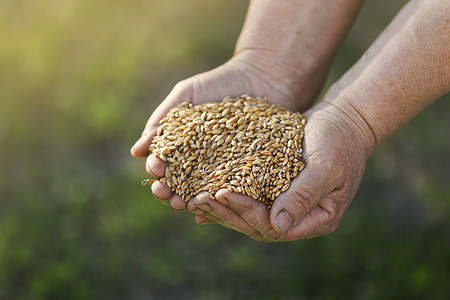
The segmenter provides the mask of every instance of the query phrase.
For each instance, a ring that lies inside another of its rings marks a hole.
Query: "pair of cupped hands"
[[[247,196],[222,189],[217,192],[214,200],[206,193],[201,193],[187,202],[183,201],[180,196],[173,193],[168,186],[158,180],[152,184],[152,191],[155,197],[176,210],[187,210],[193,213],[198,224],[208,224],[217,223],[245,234],[258,241],[286,241],[312,237],[330,233],[336,229],[346,209],[355,195],[363,174],[368,154],[358,123],[351,112],[336,105],[333,100],[342,96],[331,88],[322,101],[308,110],[321,87],[327,71],[319,68],[311,70],[298,80],[289,79],[289,72],[261,63],[251,63],[237,56],[221,66],[208,72],[197,75],[178,83],[171,92],[150,117],[140,138],[131,150],[132,155],[138,157],[146,157],[146,171],[156,179],[165,175],[166,163],[152,155],[149,155],[148,148],[155,134],[160,121],[170,109],[184,101],[191,101],[194,105],[231,96],[246,94],[267,98],[270,102],[279,104],[294,111],[300,111],[307,120],[303,145],[305,168],[297,177],[292,180],[290,188],[276,198],[270,212],[264,203],[254,200]]]

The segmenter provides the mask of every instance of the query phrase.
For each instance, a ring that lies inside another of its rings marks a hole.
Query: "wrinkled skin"
[[[238,54],[222,66],[207,72],[199,74],[178,83],[150,117],[140,138],[131,150],[131,154],[136,157],[144,157],[148,155],[148,147],[156,133],[160,120],[165,117],[170,109],[185,101],[189,101],[195,105],[214,100],[220,100],[227,96],[239,96],[243,94],[249,94],[256,97],[266,97],[272,101],[294,111],[305,111],[311,104],[320,91],[328,70],[328,65],[322,65],[309,68],[301,73],[297,70],[288,71],[293,66],[275,66],[263,59],[257,59],[258,56],[264,57],[265,53],[256,53],[252,49]],[[248,56],[252,57],[251,61]]]
[[[352,123],[343,112],[330,105],[324,102],[304,114],[308,121],[305,128],[304,153],[306,167],[292,182],[290,188],[276,199],[270,213],[265,204],[243,195],[233,193],[225,189],[219,190],[216,195],[217,200],[212,200],[206,192],[193,198],[187,203],[182,200],[180,196],[172,193],[168,186],[158,181],[153,184],[152,189],[155,196],[176,210],[188,210],[195,214],[195,221],[200,224],[217,223],[243,233],[258,241],[286,241],[315,236],[331,232],[337,227],[344,212],[357,191],[364,170],[367,153],[362,141],[358,134],[357,125]],[[271,79],[270,75],[265,75],[256,68],[237,61],[230,62],[212,71],[198,75],[179,83],[149,119],[140,142],[134,149],[133,156],[147,156],[147,149],[154,135],[160,119],[164,117],[169,109],[183,101],[190,100],[194,105],[214,99],[248,93],[257,96],[263,96],[293,110],[298,110],[308,106],[313,96],[303,98],[303,102],[298,100],[298,96],[286,93],[286,85]],[[155,177],[163,177],[167,164],[151,155],[147,159],[146,168],[148,173]],[[324,76],[318,70],[316,76]]]
[[[366,156],[365,148],[356,134],[345,122],[342,116],[334,115],[330,112],[318,110],[305,113],[308,120],[305,130],[304,151],[306,167],[292,182],[290,188],[276,199],[270,212],[265,205],[246,196],[233,193],[225,189],[219,191],[216,195],[217,201],[213,200],[205,193],[194,198],[193,203],[189,203],[188,207],[201,216],[204,211],[204,216],[195,218],[200,222],[211,215],[222,224],[241,232],[257,240],[264,241],[285,241],[316,236],[329,233],[336,229],[344,213],[354,196],[358,188],[365,168]],[[278,214],[285,215],[285,211],[292,217],[293,225],[284,219],[277,219]],[[203,211],[198,213],[199,208]]]
[[[262,1],[253,1],[246,23],[238,43],[237,54],[230,62],[210,72],[198,75],[178,84],[150,118],[142,137],[131,151],[134,156],[145,157],[159,121],[172,107],[185,100],[196,104],[226,96],[237,96],[244,93],[265,97],[288,108],[304,112],[308,122],[305,128],[304,151],[307,166],[292,183],[290,188],[276,199],[269,214],[264,204],[222,189],[216,195],[218,201],[211,201],[207,194],[199,195],[186,204],[163,184],[156,182],[152,187],[155,196],[164,199],[175,209],[187,209],[195,213],[196,223],[219,223],[263,241],[283,241],[315,236],[333,231],[338,225],[346,208],[357,191],[367,159],[375,144],[388,137],[435,100],[450,90],[450,76],[448,71],[449,43],[448,1],[409,1],[358,62],[331,87],[322,101],[311,110],[306,111],[320,89],[335,48],[348,29],[361,1],[329,1],[326,11],[322,2],[308,1]],[[147,160],[147,170],[158,176],[164,175],[165,164],[150,155]],[[326,33],[326,38],[317,38],[317,32]],[[330,23],[326,13],[331,13],[334,19]],[[314,24],[321,26],[303,26]]]

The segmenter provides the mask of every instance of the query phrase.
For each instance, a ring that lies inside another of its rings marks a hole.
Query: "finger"
[[[312,209],[292,230],[287,233],[279,233],[274,230],[270,224],[267,209],[263,203],[259,203],[243,195],[233,193],[227,190],[222,190],[216,194],[217,200],[234,210],[237,213],[250,225],[260,232],[263,237],[269,241],[279,241],[296,240],[302,238],[308,238],[329,233],[335,229],[342,214],[337,213],[343,208],[339,208],[335,201],[330,198],[340,198],[338,192],[331,193],[330,197],[326,197],[320,204]],[[262,223],[261,215],[267,215],[267,221]],[[221,198],[226,197],[227,203]]]
[[[270,222],[268,207],[263,203],[241,194],[234,193],[226,189],[221,189],[216,194],[217,201],[228,207],[245,221],[249,225],[263,236],[266,240],[273,241],[280,238],[280,234],[273,229]]]
[[[169,199],[168,203],[173,209],[178,210],[186,210],[187,206],[186,202],[179,196],[172,193],[171,189],[165,184],[160,182],[161,181],[157,181],[152,184],[152,190],[155,196],[156,197],[164,199]],[[147,157],[146,168],[148,173],[152,176],[157,178],[161,177],[165,175],[165,171],[167,167],[167,163],[157,158],[152,154]]]
[[[265,240],[263,236],[251,226],[246,222],[237,214],[229,208],[214,200],[206,193],[202,193],[197,196],[194,200],[196,206],[201,209],[209,213],[217,218],[222,223],[226,226],[251,237],[258,240]]]
[[[301,238],[309,238],[326,234],[333,232],[338,226],[345,208],[339,207],[333,198],[340,197],[338,192],[335,191],[328,196],[317,206],[312,209],[288,234],[296,237],[296,239]]]
[[[204,216],[205,216],[207,212],[205,210],[201,210],[203,209],[197,207],[195,203],[195,197],[193,198],[187,202],[187,209],[191,212],[197,215]]]
[[[169,203],[169,199],[162,199],[155,196],[153,197],[164,205],[169,206],[170,206]]]
[[[188,202],[188,209],[192,212],[196,214],[195,219],[197,223],[197,224],[201,225],[206,224],[219,224],[227,228],[229,228],[226,224],[222,223],[220,219],[206,211],[199,208],[195,205],[194,200],[196,198],[194,198]]]
[[[218,223],[210,218],[200,215],[195,215],[195,222],[200,225],[213,224],[218,224]]]
[[[273,228],[279,232],[288,232],[302,220],[314,207],[318,205],[320,201],[334,189],[337,184],[332,173],[332,167],[326,161],[320,163],[310,162],[305,168],[291,183],[290,188],[279,196],[275,201],[270,212],[270,218]]]
[[[172,194],[172,192],[169,187],[165,184],[159,181],[154,181],[151,187],[151,188],[153,195],[160,200],[164,200],[165,199],[167,201],[171,198]]]
[[[196,215],[195,220],[196,218],[196,221],[199,225],[204,223],[205,221],[205,224],[219,224],[223,226],[228,228],[228,226],[226,225],[219,219],[213,215],[206,211],[197,207],[194,202],[195,202],[194,199],[196,198],[194,198],[187,202],[187,209]]]
[[[169,203],[172,208],[176,210],[185,210],[187,209],[187,205],[185,201],[178,195],[174,193],[173,193],[169,200]]]
[[[165,175],[165,171],[167,167],[167,163],[158,158],[157,158],[152,154],[151,154],[147,157],[146,164],[146,170],[149,175],[155,178],[159,178],[164,176]]]
[[[179,82],[161,104],[157,107],[148,120],[141,136],[138,140],[133,146],[130,151],[133,156],[138,157],[143,157],[148,156],[149,152],[148,148],[153,138],[156,134],[156,131],[159,125],[160,120],[166,116],[170,109],[176,106],[184,101],[190,101],[192,97],[192,88],[188,85]]]
[[[202,223],[207,220],[207,224],[219,224],[227,228],[229,228],[229,227],[222,223],[221,220],[207,212],[204,212],[204,215],[196,215],[195,218],[196,222],[200,225],[201,224],[197,222],[197,220],[201,222]]]

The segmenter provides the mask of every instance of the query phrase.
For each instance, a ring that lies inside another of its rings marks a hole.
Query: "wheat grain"
[[[214,198],[216,192],[223,187],[235,192],[243,194],[267,204],[269,211],[272,206],[274,199],[289,188],[291,182],[306,165],[302,162],[303,154],[302,143],[306,121],[300,113],[290,111],[276,104],[270,104],[264,99],[245,95],[235,98],[226,98],[221,101],[215,101],[195,106],[185,101],[169,111],[166,117],[162,119],[149,149],[152,154],[168,163],[165,176],[159,179],[168,185],[171,190],[181,196],[183,200],[188,201],[199,193],[206,191]]]

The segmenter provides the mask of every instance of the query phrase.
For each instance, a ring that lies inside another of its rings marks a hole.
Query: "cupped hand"
[[[203,210],[205,215],[198,214],[196,218],[197,222],[217,222],[241,232],[259,241],[286,241],[317,236],[329,233],[336,229],[346,209],[357,192],[365,167],[367,158],[373,146],[370,132],[363,132],[366,128],[356,122],[352,115],[348,115],[342,110],[330,104],[323,103],[303,115],[307,118],[304,141],[304,156],[306,167],[291,183],[290,188],[276,199],[270,212],[264,204],[244,195],[236,194],[224,189],[216,192],[216,200],[212,200],[208,194],[202,194],[194,198],[193,203],[188,207]]]
[[[211,71],[194,76],[178,83],[167,97],[159,106],[150,117],[140,138],[131,150],[131,154],[136,157],[145,157],[149,154],[148,149],[161,119],[165,117],[169,110],[184,101],[190,102],[195,105],[214,100],[219,100],[227,96],[239,96],[243,94],[274,99],[276,103],[295,111],[306,109],[314,99],[315,93],[294,93],[291,87],[294,79],[283,73],[283,69],[276,66],[270,66],[270,61],[255,59],[256,55],[250,60],[246,58],[247,54],[243,53],[236,56],[225,64]],[[153,195],[164,203],[170,204],[175,209],[179,210],[186,209],[188,204],[183,201],[180,196],[172,193],[168,186],[156,180],[152,186]],[[166,164],[152,155],[148,155],[146,165],[146,169],[149,174],[156,178],[164,176]],[[322,69],[307,71],[314,73],[309,76],[310,80],[302,80],[306,90],[317,91],[322,84],[324,75]],[[202,220],[206,222],[215,218],[210,215],[208,220]],[[202,210],[193,210],[198,213],[203,214]]]

